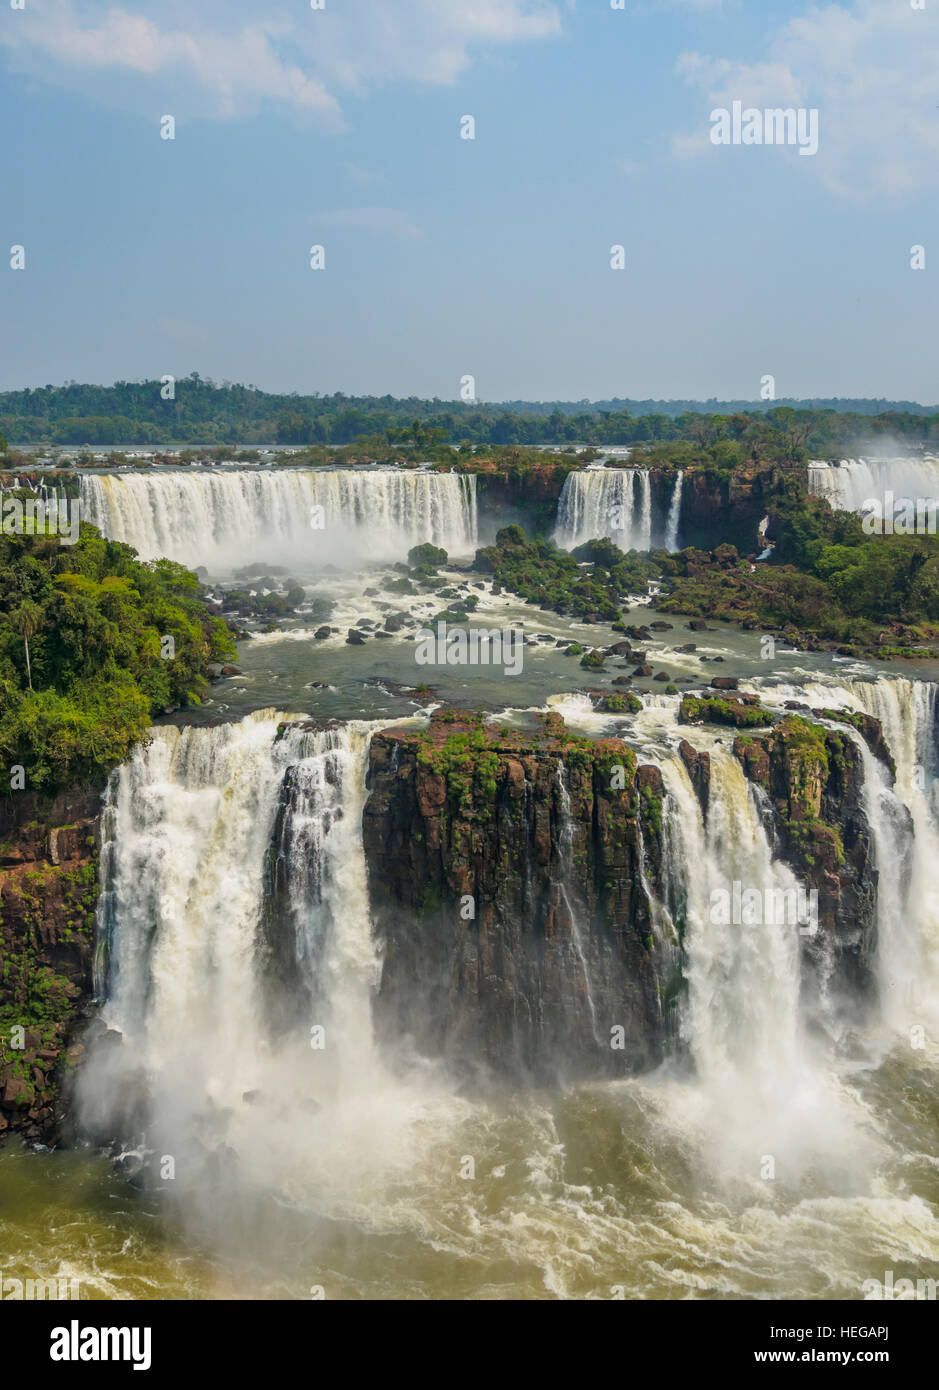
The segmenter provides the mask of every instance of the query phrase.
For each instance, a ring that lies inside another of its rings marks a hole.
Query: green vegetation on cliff
[[[756,702],[749,703],[738,697],[700,697],[685,694],[681,701],[678,722],[688,724],[718,723],[740,728],[764,726],[772,722],[772,715]]]
[[[500,783],[506,777],[506,759],[523,759],[527,756],[557,755],[568,770],[596,774],[604,785],[612,785],[615,771],[622,774],[622,786],[631,787],[636,771],[636,755],[618,740],[594,740],[570,733],[559,714],[539,715],[540,728],[535,732],[487,722],[483,714],[445,707],[434,710],[428,729],[415,734],[403,733],[399,737],[416,743],[418,768],[443,779],[448,805],[463,816],[485,821],[489,820]]]
[[[618,622],[619,608],[626,594],[642,592],[654,580],[666,591],[656,605],[661,611],[738,623],[746,629],[783,634],[801,648],[819,643],[842,647],[845,655],[918,656],[939,643],[939,540],[936,536],[867,535],[857,514],[832,510],[826,501],[809,495],[803,471],[769,465],[758,475],[776,546],[769,558],[758,564],[727,542],[710,551],[688,548],[672,555],[663,551],[622,553],[610,539],[591,540],[568,554],[549,541],[527,541],[520,525],[508,526],[498,533],[495,545],[478,551],[474,566],[531,603],[556,612],[599,621]],[[719,484],[725,440],[701,444],[657,446],[646,456],[634,454],[630,460],[660,467],[670,463],[697,467]],[[763,437],[751,446],[772,453],[772,441]],[[731,466],[744,448],[743,442],[723,460]],[[747,462],[748,476],[753,478],[753,460]]]
[[[844,792],[841,783],[853,751],[843,735],[796,715],[786,715],[766,734],[734,740],[734,751],[749,777],[760,785],[774,802],[778,824],[797,868],[810,875],[817,868],[835,872],[846,863],[842,831],[830,816]],[[837,774],[838,788],[832,788],[833,774]]]
[[[755,565],[727,544],[709,553],[688,549],[676,555],[656,557],[671,592],[658,606],[664,611],[738,622],[745,628],[789,632],[800,646],[811,637],[884,656],[917,654],[913,648],[931,645],[939,636],[934,625],[939,623],[939,539],[932,536],[866,535],[857,514],[831,510],[825,501],[808,496],[803,481],[790,474],[779,476],[770,509],[778,544],[770,561]]]
[[[83,524],[79,541],[70,547],[47,535],[0,535],[0,769],[6,791],[11,785],[11,769],[18,765],[25,769],[25,790],[50,794],[81,780],[99,778],[124,758],[155,715],[167,707],[200,703],[207,686],[207,665],[234,652],[225,622],[209,614],[200,599],[197,577],[170,560],[141,564],[131,547],[102,539],[94,528]]]

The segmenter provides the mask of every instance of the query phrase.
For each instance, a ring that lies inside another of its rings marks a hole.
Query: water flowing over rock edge
[[[910,721],[901,714],[912,693],[883,681],[821,685],[813,693],[846,706],[814,715],[807,741],[801,716],[786,716],[767,732],[738,735],[731,748],[704,730],[686,737],[651,705],[641,714],[642,752],[614,737],[573,739],[555,713],[536,735],[500,731],[477,717],[437,710],[428,728],[351,725],[320,732],[267,711],[215,729],[166,729],[116,777],[105,816],[100,932],[110,960],[105,1018],[128,1038],[145,1026],[147,1048],[162,1029],[155,1070],[173,1055],[174,1029],[209,997],[227,1047],[248,1017],[256,1044],[336,1011],[364,1047],[392,1048],[403,1039],[468,1076],[525,1075],[538,1081],[645,1071],[671,1053],[695,1052],[688,1000],[695,950],[709,939],[708,894],[727,877],[787,892],[796,881],[815,888],[821,904],[817,939],[780,933],[794,1030],[807,1019],[833,1035],[862,1022],[886,990],[877,942],[900,948],[876,889],[893,837],[934,834],[927,800],[903,818],[890,774],[847,718],[866,703],[879,710],[901,748],[901,789],[911,754],[932,756],[935,690],[926,686]],[[156,843],[173,816],[187,856],[174,887]],[[735,940],[723,952],[730,990],[746,965]],[[208,845],[234,856],[224,869],[204,863]],[[929,941],[907,954],[921,972]],[[733,1045],[742,1055],[754,1041],[743,1034]],[[665,737],[649,743],[649,730],[661,721]]]

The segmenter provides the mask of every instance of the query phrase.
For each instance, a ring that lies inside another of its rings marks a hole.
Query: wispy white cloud
[[[388,182],[388,177],[383,171],[366,169],[351,162],[343,160],[340,166],[350,183],[362,187],[372,187],[378,185],[385,186]]]
[[[734,99],[756,107],[802,106],[819,108],[819,152],[813,159],[795,159],[805,174],[819,176],[834,193],[859,200],[882,196],[902,197],[939,182],[939,116],[936,81],[939,64],[939,5],[915,11],[903,0],[856,0],[850,5],[831,4],[809,9],[805,15],[789,21],[768,38],[766,53],[750,63],[686,53],[678,60],[677,73],[702,90],[701,123],[695,130],[674,136],[672,152],[682,155],[727,153],[709,143],[710,109],[729,106]]]
[[[349,228],[392,235],[401,240],[412,241],[423,239],[425,234],[406,212],[386,207],[360,207],[354,208],[334,209],[316,213],[313,225]]]
[[[284,105],[341,126],[341,95],[351,92],[361,94],[389,80],[441,85],[454,81],[470,64],[474,51],[489,45],[529,42],[560,34],[559,9],[549,0],[399,0],[342,0],[315,12],[298,0],[269,7],[254,0],[163,0],[158,8],[138,0],[123,0],[105,11],[97,0],[31,0],[25,9],[8,16],[0,31],[0,39],[14,65],[44,80],[97,93],[121,104],[152,111],[154,103],[175,114],[229,117],[251,113],[262,101]]]

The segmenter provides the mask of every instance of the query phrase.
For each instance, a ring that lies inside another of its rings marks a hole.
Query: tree
[[[12,615],[12,621],[14,628],[24,640],[25,652],[29,688],[32,692],[31,668],[29,646],[29,640],[37,631],[41,621],[42,613],[38,605],[30,600],[25,600]]]

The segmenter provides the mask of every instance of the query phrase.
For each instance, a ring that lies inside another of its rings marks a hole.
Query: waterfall
[[[639,486],[640,496],[638,531],[641,543],[635,547],[631,546],[628,548],[647,549],[651,548],[652,542],[652,509],[651,480],[647,470],[636,470],[635,479]]]
[[[905,1029],[925,1016],[939,1016],[939,886],[935,870],[939,857],[939,725],[939,686],[931,682],[882,677],[876,680],[838,680],[777,687],[778,698],[798,698],[815,707],[845,708],[869,714],[878,719],[897,770],[895,780],[858,735],[854,738],[864,762],[864,808],[871,826],[879,881],[877,899],[877,968],[884,1021],[894,1029]]]
[[[744,1082],[763,1099],[798,1070],[800,966],[797,926],[786,922],[761,922],[749,926],[722,920],[724,913],[711,911],[717,894],[732,894],[735,883],[764,897],[778,889],[785,893],[798,887],[793,873],[780,861],[774,859],[754,794],[736,758],[728,752],[713,749],[711,798],[701,858],[689,861],[687,888],[691,929],[687,938],[689,995],[685,1028],[699,1072],[706,1083],[718,1086]]]
[[[398,469],[300,469],[284,467],[261,469],[202,468],[80,475],[82,518],[98,526],[105,536],[131,544],[144,560],[164,556],[184,564],[224,571],[254,561],[286,561],[296,566],[319,567],[327,563],[346,566],[376,559],[402,559],[411,546],[429,541],[458,556],[472,553],[478,540],[475,477],[451,472]]]
[[[103,1020],[123,1036],[119,1073],[146,1077],[150,1125],[174,1154],[199,1116],[231,1114],[233,1131],[243,1126],[246,1097],[259,1096],[262,1103],[319,1106],[325,1098],[356,1093],[375,1073],[370,1001],[381,971],[371,931],[361,830],[368,746],[373,725],[357,721],[325,732],[308,729],[268,710],[216,728],[157,728],[113,777],[106,825],[107,853],[102,855],[99,930],[107,960]],[[86,1109],[93,1128],[115,1093],[112,1057],[86,1077]],[[304,1004],[297,1019],[288,1016],[288,976]],[[281,933],[273,946],[264,928],[274,910]],[[271,1003],[267,986],[271,970],[277,975]]]
[[[935,876],[939,857],[939,802],[937,798],[937,687],[934,683],[899,679],[844,683],[857,705],[878,719],[897,768],[893,787],[887,769],[865,749],[865,808],[874,834],[878,874],[878,969],[885,1020],[892,1028],[903,1029],[939,1013],[939,885]]]
[[[572,549],[590,539],[609,537],[623,550],[649,550],[652,546],[653,521],[652,512],[651,479],[647,469],[625,469],[588,468],[568,474],[559,500],[555,539],[561,548]]]
[[[661,696],[648,703],[637,723],[642,759],[660,767],[666,794],[663,812],[666,903],[656,908],[682,937],[686,991],[679,1030],[707,1100],[719,1111],[728,1133],[750,1134],[752,1125],[765,1125],[777,1132],[788,1104],[797,1109],[811,1074],[801,1004],[801,916],[772,909],[796,907],[805,890],[789,867],[776,857],[771,837],[772,818],[760,789],[749,782],[727,739],[701,727],[689,734],[696,748],[709,753],[711,765],[709,808],[705,817],[676,744],[687,731],[674,723],[678,698]],[[740,892],[757,893],[765,909],[762,922],[741,922],[714,908],[732,902],[735,884]],[[550,704],[583,729],[599,734],[602,722],[578,696]]]
[[[665,549],[670,552],[676,552],[679,548],[679,532],[682,490],[684,470],[679,469],[677,473],[667,519],[664,543]]]
[[[798,1063],[800,970],[798,924],[774,920],[747,925],[727,919],[719,904],[731,902],[734,884],[758,892],[765,903],[777,892],[788,896],[798,890],[798,882],[785,864],[775,859],[755,793],[733,753],[716,743],[710,748],[712,781],[709,814],[705,820],[681,759],[672,756],[661,763],[668,796],[667,813],[670,837],[677,847],[669,857],[671,874],[680,874],[680,896],[686,905],[687,1004],[681,1028],[701,1078],[719,1088],[734,1080],[768,1096]]]
[[[694,1084],[668,1086],[672,1121],[707,1136],[709,1159],[717,1171],[742,1177],[777,1176],[790,1183],[801,1172],[843,1174],[845,1162],[867,1163],[871,1150],[850,1100],[846,1101],[825,1040],[815,1037],[802,977],[803,948],[812,929],[811,917],[799,910],[806,891],[789,867],[775,856],[771,806],[761,789],[750,784],[726,740],[704,730],[694,730],[695,746],[710,753],[711,781],[707,815],[703,813],[686,768],[672,742],[651,752],[661,768],[666,794],[664,813],[668,897],[682,932],[685,986],[680,1015],[680,1036],[694,1072]],[[735,897],[745,905],[741,915],[735,910]],[[746,905],[755,898],[760,905],[756,912]]]
[[[279,827],[272,852],[287,919],[293,930],[285,943],[293,952],[302,1002],[340,1041],[339,1059],[343,1072],[362,1072],[371,1065],[371,997],[380,982],[380,964],[372,935],[361,824],[366,797],[365,780],[371,726],[355,722],[333,730],[289,736],[288,757],[301,756],[288,767],[283,787]]]
[[[880,459],[846,459],[835,465],[813,460],[808,467],[808,487],[811,494],[827,499],[833,508],[859,512],[867,501],[877,499],[882,503],[886,492],[892,492],[897,503],[904,498],[914,501],[918,498],[935,499],[939,496],[939,459],[928,455]]]
[[[559,895],[568,916],[571,945],[582,976],[593,1037],[599,1048],[604,1046],[599,1033],[589,967],[577,912],[570,896],[575,892],[574,881],[574,826],[571,814],[571,799],[563,760],[558,761],[558,785],[561,808],[561,820],[559,840],[560,873],[557,885]]]

